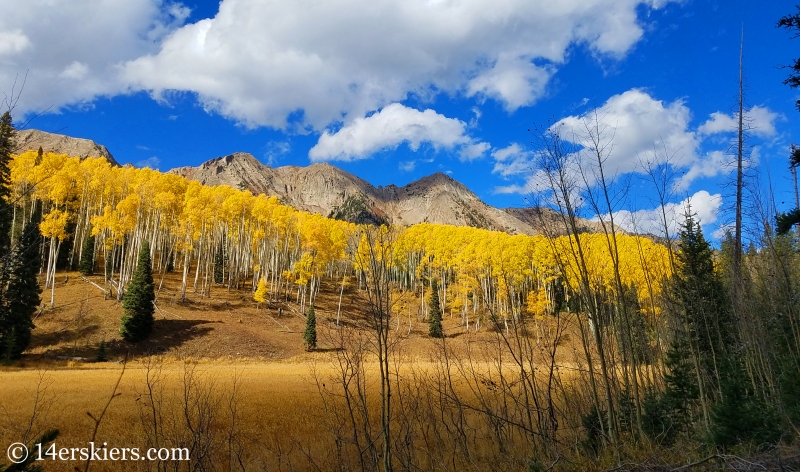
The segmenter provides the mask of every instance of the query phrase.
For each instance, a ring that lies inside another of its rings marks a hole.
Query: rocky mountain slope
[[[243,189],[278,197],[285,203],[299,209],[318,213],[331,217],[362,223],[378,223],[389,222],[404,225],[426,222],[476,227],[509,232],[513,234],[536,234],[542,232],[542,223],[559,228],[554,214],[548,213],[540,219],[537,213],[522,209],[501,210],[488,205],[462,184],[442,173],[436,173],[401,187],[393,185],[377,188],[365,181],[329,164],[313,164],[306,167],[288,166],[273,168],[262,164],[249,153],[237,153],[210,160],[197,167],[182,167],[169,171],[211,186],[224,184]],[[593,230],[593,224],[585,220],[580,223],[589,231]]]
[[[20,153],[31,150],[36,151],[41,147],[44,152],[50,152],[83,158],[90,157],[104,157],[113,165],[119,165],[115,160],[106,147],[88,139],[76,138],[63,135],[50,133],[32,129],[17,131],[16,143],[17,147],[17,153]]]

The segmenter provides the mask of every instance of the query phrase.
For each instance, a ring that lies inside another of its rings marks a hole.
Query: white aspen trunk
[[[58,244],[55,251],[53,259],[52,269],[51,284],[51,292],[50,309],[54,308],[54,301],[55,281],[56,263],[59,250],[60,250],[61,241],[59,238]]]
[[[187,281],[190,259],[190,253],[188,249],[185,251],[183,267],[183,271],[181,289],[181,300],[185,302],[186,296]]]
[[[339,326],[340,320],[340,314],[342,301],[344,286],[344,277],[346,277],[347,276],[343,276],[343,277],[340,290],[340,295],[338,303],[336,321],[336,325]]]

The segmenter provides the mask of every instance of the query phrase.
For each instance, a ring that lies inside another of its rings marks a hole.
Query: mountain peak
[[[34,129],[17,131],[16,142],[17,147],[16,152],[20,153],[28,151],[36,151],[41,147],[44,152],[51,152],[59,154],[66,154],[84,159],[88,157],[103,157],[115,166],[119,165],[110,153],[106,147],[88,139],[76,138],[64,135],[46,132]]]

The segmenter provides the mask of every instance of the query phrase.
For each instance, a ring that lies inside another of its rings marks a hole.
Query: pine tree
[[[0,118],[0,256],[6,262],[10,253],[10,233],[12,221],[12,205],[9,200],[11,195],[10,176],[10,163],[12,159],[12,155],[16,149],[16,133],[10,113],[7,110]]]
[[[695,374],[693,370],[689,356],[689,348],[685,339],[676,337],[667,352],[664,364],[668,371],[663,378],[666,386],[665,397],[678,425],[687,425],[691,420],[691,403],[698,399],[699,393]]]
[[[224,281],[224,269],[225,259],[223,249],[221,245],[215,255],[214,262],[214,282],[221,285]]]
[[[725,448],[746,442],[752,442],[759,446],[776,443],[781,437],[780,419],[774,407],[765,402],[749,389],[749,382],[740,361],[730,357],[724,365],[721,377],[722,399],[713,406],[711,435],[713,442],[720,447]]]
[[[34,327],[31,318],[38,308],[41,302],[41,289],[38,283],[37,275],[41,266],[40,246],[41,242],[41,235],[39,228],[41,213],[37,207],[30,221],[26,224],[16,249],[13,253],[10,278],[5,296],[7,303],[0,324],[0,337],[12,359],[18,359],[30,342],[31,331]]]
[[[108,359],[107,354],[107,350],[105,340],[102,340],[98,348],[97,354],[96,357],[96,362],[107,362]]]
[[[127,342],[138,342],[147,338],[152,330],[154,322],[154,304],[155,296],[149,245],[148,241],[143,241],[138,258],[137,266],[123,299],[123,308],[125,312],[122,318],[122,323],[120,333]]]
[[[89,236],[84,241],[79,266],[79,270],[82,275],[92,275],[94,268],[94,260],[95,236]]]
[[[308,313],[306,319],[306,326],[303,335],[303,339],[305,344],[306,350],[310,351],[316,349],[317,345],[317,341],[316,324],[315,314],[313,304],[309,308]]]
[[[431,296],[429,304],[430,313],[429,326],[429,336],[436,338],[443,338],[442,315],[438,291],[438,282],[434,279],[431,285]]]
[[[689,342],[696,346],[697,355],[702,363],[704,377],[718,380],[720,363],[735,341],[735,325],[726,291],[719,275],[715,272],[712,249],[703,234],[700,225],[688,210],[680,232],[680,251],[676,254],[677,266],[674,282],[676,298],[681,302],[685,316],[684,322],[688,331]]]

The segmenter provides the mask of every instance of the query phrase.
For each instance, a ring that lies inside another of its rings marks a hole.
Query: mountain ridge
[[[544,208],[511,208],[501,209],[488,205],[462,183],[439,171],[402,186],[392,184],[376,187],[367,181],[328,163],[317,163],[306,166],[291,165],[276,167],[266,166],[251,154],[244,152],[236,152],[207,160],[198,166],[183,166],[166,171],[206,185],[228,185],[234,188],[278,197],[283,203],[298,209],[358,223],[411,225],[424,222],[474,227],[516,234],[564,234],[557,212]],[[119,165],[105,146],[90,140],[31,129],[17,132],[17,153],[40,148],[47,152],[65,153],[77,157],[103,156],[113,165]],[[590,232],[599,231],[598,224],[589,220],[579,219],[579,229]]]
[[[539,234],[543,232],[538,221],[518,217],[518,209],[498,209],[487,204],[462,183],[441,172],[437,172],[402,186],[392,184],[376,187],[364,180],[328,163],[318,163],[303,167],[293,165],[277,167],[266,166],[249,153],[234,153],[209,160],[196,167],[180,167],[167,171],[209,185],[225,184],[238,188],[277,197],[283,202],[296,208],[359,223],[391,223],[409,225],[425,222],[466,226],[502,231],[514,234]],[[548,221],[542,220],[551,228]]]

